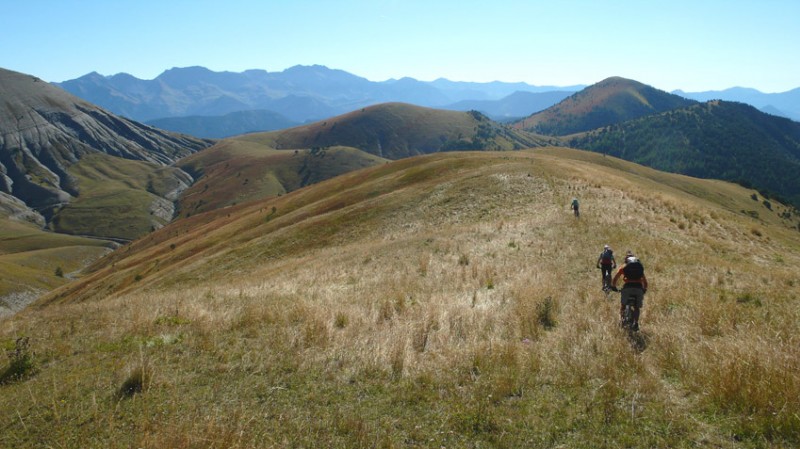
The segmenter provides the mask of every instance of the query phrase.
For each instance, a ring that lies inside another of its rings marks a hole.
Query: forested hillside
[[[572,136],[568,141],[571,146],[616,156],[661,170],[705,178],[722,179],[757,188],[768,196],[774,196],[800,207],[800,123],[763,113],[748,105],[733,102],[713,101],[605,127],[583,134]]]

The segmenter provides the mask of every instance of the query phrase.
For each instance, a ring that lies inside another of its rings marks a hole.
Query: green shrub
[[[30,349],[29,341],[28,337],[20,337],[15,341],[13,349],[6,350],[6,354],[9,360],[9,366],[0,373],[0,385],[24,379],[34,374],[36,370],[33,361],[33,355]]]

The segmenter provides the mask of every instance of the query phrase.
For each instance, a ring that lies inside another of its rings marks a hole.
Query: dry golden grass
[[[797,345],[800,232],[762,211],[760,221],[742,213],[751,192],[734,186],[660,174],[609,158],[555,148],[537,152],[448,154],[398,162],[304,189],[272,202],[240,209],[226,221],[198,229],[190,240],[169,230],[114,260],[118,270],[145,274],[122,290],[108,271],[92,279],[94,293],[33,308],[3,323],[0,340],[7,348],[16,336],[29,336],[37,372],[25,380],[0,386],[0,445],[12,447],[606,447],[792,447],[800,444],[800,350]],[[632,248],[644,262],[650,282],[639,335],[629,336],[617,328],[618,299],[602,294],[595,259],[606,242],[620,255]],[[576,221],[568,207],[572,197],[581,198],[583,216]],[[184,259],[163,256],[183,251]],[[266,221],[272,203],[278,212]]]

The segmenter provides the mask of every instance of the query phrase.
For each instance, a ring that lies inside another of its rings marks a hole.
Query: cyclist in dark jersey
[[[630,303],[633,307],[633,330],[638,330],[638,322],[641,308],[643,305],[643,299],[648,287],[648,282],[644,272],[643,266],[637,257],[630,251],[628,251],[626,257],[624,265],[620,267],[612,281],[612,285],[615,289],[620,276],[624,283],[621,290],[621,302],[620,313],[621,321],[623,321],[625,306]]]
[[[597,267],[601,269],[601,275],[602,289],[605,290],[611,286],[611,276],[612,270],[616,268],[617,266],[612,249],[606,244],[596,263]]]

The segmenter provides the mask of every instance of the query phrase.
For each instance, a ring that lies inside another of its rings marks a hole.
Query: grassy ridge
[[[665,174],[600,155],[562,149],[527,152],[439,154],[381,165],[338,177],[265,202],[246,204],[178,221],[116,252],[106,265],[43,304],[10,319],[0,332],[0,343],[11,348],[17,335],[31,337],[34,366],[23,379],[0,385],[0,443],[10,446],[163,447],[792,447],[800,443],[800,351],[792,340],[798,332],[800,234],[775,213],[746,214],[751,192],[735,185]],[[642,258],[651,281],[639,335],[631,338],[617,328],[617,300],[603,296],[595,260],[605,242],[621,252],[630,247]],[[583,203],[582,219],[572,218],[568,202],[576,195]]]
[[[183,159],[178,165],[199,180],[181,196],[179,216],[186,217],[218,208],[278,195],[354,170],[400,158],[434,152],[458,150],[513,150],[542,144],[542,138],[504,127],[475,112],[470,113],[431,109],[398,103],[388,103],[370,107],[307,125],[266,133],[255,133],[224,140],[213,147]]]

